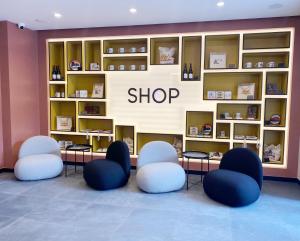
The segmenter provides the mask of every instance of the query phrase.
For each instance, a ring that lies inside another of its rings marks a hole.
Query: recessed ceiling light
[[[225,1],[219,1],[217,4],[218,7],[223,7],[225,3],[223,2]]]
[[[61,14],[57,12],[55,12],[54,15],[54,17],[58,19],[62,17],[62,14]]]
[[[270,5],[269,4],[269,9],[278,9],[283,7],[283,5],[279,3],[275,3]]]
[[[135,14],[137,11],[137,9],[135,8],[130,8],[129,11],[130,13]]]

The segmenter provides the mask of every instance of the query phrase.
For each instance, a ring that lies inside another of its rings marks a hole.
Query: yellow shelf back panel
[[[162,64],[161,61],[160,54],[161,56],[159,48],[161,48],[160,47],[172,49],[173,47],[175,52],[173,56],[174,60],[174,63],[169,63],[172,64],[178,64],[179,48],[179,37],[165,37],[163,38],[151,38],[151,65],[158,65]]]
[[[105,87],[106,89],[105,82],[105,75],[103,74],[69,74],[68,77],[68,85],[67,83],[68,97],[72,98],[76,97],[76,90],[77,91],[83,90],[87,90],[88,94],[88,97],[83,97],[86,98],[93,98],[92,93],[93,95],[93,89],[95,85],[99,85],[103,86],[103,98],[97,98],[99,99],[103,99],[106,97],[105,94]],[[79,97],[77,97],[77,98],[81,98]]]
[[[176,144],[177,142],[177,147],[174,148],[177,149],[177,154],[180,150],[182,154],[182,146],[180,149],[180,142],[182,145],[183,137],[182,135],[172,134],[165,134],[147,133],[137,133],[137,147],[138,155],[143,146],[149,142],[154,141],[164,141],[169,143],[172,145]]]
[[[289,48],[290,46],[290,32],[271,32],[269,33],[256,33],[244,34],[243,48],[246,50],[253,49],[263,49],[284,48]]]
[[[50,123],[50,127],[53,131],[57,130],[57,116],[71,117],[72,119],[72,131],[75,131],[76,129],[76,124],[75,126],[76,120],[76,102],[72,101],[51,101],[50,104],[50,115],[51,119]]]
[[[63,84],[51,84],[49,88],[49,96],[52,98],[64,98],[65,96],[65,85]],[[59,97],[58,95],[59,93]]]
[[[217,104],[217,119],[225,119],[221,117],[221,114],[228,113],[229,113],[229,116],[233,118],[232,119],[242,120],[253,121],[251,120],[258,121],[259,121],[261,117],[261,105],[257,104],[253,105],[254,104]],[[252,119],[248,119],[249,113],[248,115],[249,108],[251,108],[253,107],[258,110],[257,111],[256,114],[256,118]],[[236,113],[240,113],[242,119],[236,118]]]
[[[97,102],[83,101],[79,101],[78,103],[79,107],[78,111],[78,115],[83,116],[106,116],[106,102],[102,102],[98,101]]]
[[[49,80],[52,80],[52,71],[54,66],[59,66],[61,74],[62,77],[65,78],[64,74],[65,72],[65,67],[64,48],[64,42],[51,42],[48,44],[49,56]]]
[[[90,138],[88,135],[88,139],[86,135],[75,135],[55,134],[51,134],[51,137],[55,139],[57,141],[72,141],[72,144],[89,144],[89,138]]]
[[[251,150],[257,154],[258,156],[259,154],[259,150],[256,145],[257,144],[248,144],[247,142],[246,147],[247,148]],[[240,148],[244,147],[244,144],[242,143],[234,143],[233,146],[233,148]]]
[[[201,74],[201,44],[202,40],[201,36],[191,36],[187,37],[183,37],[182,40],[182,52],[181,73],[181,77],[183,81],[183,71],[185,63],[187,66],[187,70],[189,70],[190,64],[192,64],[193,73],[194,75],[194,79],[192,80],[200,80]]]
[[[93,152],[98,153],[106,153],[107,149],[112,142],[113,141],[112,137],[104,136],[93,136],[92,139]]]
[[[186,143],[186,151],[200,151],[209,153],[210,152],[220,152],[224,154],[226,152],[230,149],[230,147],[229,143],[225,142],[213,142],[197,141],[193,141],[187,140]]]
[[[89,41],[85,41],[85,70],[87,71],[91,71],[95,70],[90,68],[91,63],[95,63],[99,65],[99,68],[101,65],[101,41],[97,40],[93,40]],[[100,68],[98,69],[100,70]]]
[[[75,60],[79,62],[81,65],[81,66],[83,65],[82,50],[82,41],[68,41],[67,44],[67,68],[69,71],[73,71],[72,70],[70,67],[70,63]]]
[[[134,126],[116,125],[115,128],[115,140],[118,140],[128,142],[128,139],[129,137],[131,141],[132,139],[132,147],[130,153],[130,154],[134,154],[134,150],[135,138]],[[130,151],[130,148],[129,149]]]
[[[147,69],[147,57],[143,56],[141,57],[136,56],[134,57],[105,57],[103,61],[104,61],[104,70],[106,71],[146,71]],[[135,65],[135,70],[133,70],[131,69],[131,65]],[[121,69],[120,65],[124,65],[124,69]],[[142,69],[141,65],[145,66]],[[112,65],[114,69],[112,70],[111,67]]]
[[[230,123],[217,123],[216,126],[216,138],[219,139],[230,139]],[[222,132],[224,133],[221,133]]]
[[[284,127],[286,124],[286,117],[285,119],[286,113],[286,99],[266,99],[265,104],[265,121],[269,121],[272,115],[277,114],[279,114],[281,118],[280,124],[275,126],[279,126]],[[265,126],[272,126],[271,122],[270,124],[266,123]]]
[[[268,93],[268,86],[269,86],[273,89],[277,89],[281,92],[277,93],[277,95],[287,95],[288,91],[288,72],[267,72],[266,81],[266,93],[267,95],[272,93],[276,94],[276,91],[274,91],[270,93]]]
[[[268,146],[272,145],[272,144],[276,146],[280,144],[280,160],[279,160],[276,162],[268,162],[266,163],[277,164],[282,164],[284,159],[284,146],[285,132],[283,131],[277,131],[265,130],[264,133],[264,144],[263,148],[265,151],[265,147]],[[263,162],[266,162],[265,158],[264,160],[263,158]]]
[[[237,136],[244,136],[246,139],[246,136],[254,136],[258,138],[256,139],[260,139],[260,125],[252,124],[234,124],[234,139],[238,139]]]
[[[147,53],[148,50],[147,45],[147,38],[138,38],[136,39],[122,39],[108,40],[104,40],[103,47],[103,53],[107,54],[111,54],[140,53]],[[107,49],[111,48],[113,49],[113,53],[112,53]],[[145,51],[141,51],[142,49],[140,48],[144,48]],[[134,50],[134,47],[136,51],[132,51]]]
[[[99,133],[97,132],[103,133],[104,130],[105,132],[106,130],[107,134],[113,133],[113,120],[111,119],[88,119],[80,118],[79,121],[79,131],[82,132],[90,132]]]
[[[244,53],[243,56],[243,66],[245,69],[245,64],[249,62],[253,63],[252,64],[252,68],[257,69],[259,69],[259,67],[255,65],[259,62],[263,62],[263,67],[272,69],[273,68],[288,68],[289,66],[289,52],[265,52],[259,53]],[[274,62],[275,66],[273,67],[268,67],[267,64],[271,62]]]
[[[238,100],[238,91],[239,85],[244,84],[250,84],[254,83],[255,87],[254,100],[261,100],[262,96],[262,72],[251,72],[245,73],[239,72],[241,73],[204,73],[204,81],[203,85],[204,90],[203,95],[204,93],[204,99],[208,99],[208,91],[231,91],[231,99]]]
[[[239,34],[232,34],[230,35],[220,35],[206,36],[205,41],[205,59],[204,63],[205,65],[205,69],[213,69],[210,65],[210,59],[211,53],[222,53],[226,54],[226,68],[233,69],[238,68],[239,58]]]
[[[186,114],[186,136],[195,136],[191,134],[191,128],[195,127],[198,129],[198,133],[200,133],[202,130],[204,125],[207,124],[211,125],[211,129],[213,126],[213,112],[203,111],[187,111]],[[214,137],[213,136],[213,128],[211,131],[210,138]]]

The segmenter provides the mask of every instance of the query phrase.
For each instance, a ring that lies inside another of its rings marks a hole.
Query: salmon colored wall
[[[295,44],[296,42],[294,53],[294,66],[300,66],[300,17],[287,17],[285,18],[277,18],[246,20],[240,20],[213,22],[190,23],[174,24],[151,25],[139,26],[117,27],[96,28],[82,29],[60,30],[38,31],[38,38],[39,70],[40,92],[40,115],[41,133],[48,134],[47,89],[46,43],[46,39],[51,38],[80,37],[110,36],[123,35],[154,34],[169,33],[218,31],[268,28],[287,27],[295,27],[296,31],[295,36]],[[295,67],[293,70],[293,74],[291,118],[290,128],[289,145],[288,166],[286,170],[278,169],[265,169],[265,175],[285,177],[297,177],[299,140],[300,132],[299,124],[300,122],[300,111],[297,112],[297,105],[300,101],[300,96],[299,92],[300,88],[300,68]]]
[[[1,41],[1,87],[2,117],[4,157],[4,167],[8,168],[12,168],[16,162],[20,144],[29,137],[40,133],[39,95],[38,68],[37,41],[37,32],[29,30],[19,30],[16,25],[8,22],[0,22],[2,36]]]
[[[3,133],[2,118],[2,114],[3,114],[2,110],[2,106],[1,91],[0,92],[0,169],[4,167],[3,146]],[[2,81],[1,76],[1,64],[0,67],[0,91],[1,89],[1,79]],[[0,34],[1,36],[1,32],[0,30]],[[1,46],[0,48],[1,50]]]

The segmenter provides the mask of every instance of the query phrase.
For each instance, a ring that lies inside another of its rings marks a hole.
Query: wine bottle
[[[187,66],[186,62],[184,65],[183,74],[183,80],[187,80],[188,78]]]
[[[56,80],[57,78],[56,66],[54,64],[52,72],[52,80]]]
[[[193,75],[192,64],[190,63],[189,71],[188,76],[189,80],[193,80]]]
[[[56,77],[57,80],[61,80],[61,74],[59,66],[57,66],[57,70]]]

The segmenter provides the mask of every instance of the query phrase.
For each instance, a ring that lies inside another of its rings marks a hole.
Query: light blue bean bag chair
[[[47,136],[35,136],[26,140],[21,146],[19,153],[19,158],[15,165],[14,169],[14,173],[17,179],[24,181],[28,181],[45,179],[52,178],[58,176],[62,172],[63,168],[63,163],[60,152],[60,148],[58,144],[54,139]]]
[[[138,187],[142,190],[148,193],[161,193],[175,191],[180,190],[184,186],[186,178],[184,170],[179,164],[177,153],[174,147],[167,142],[159,141],[150,142],[143,146],[140,152],[137,163],[137,174],[136,179]]]

